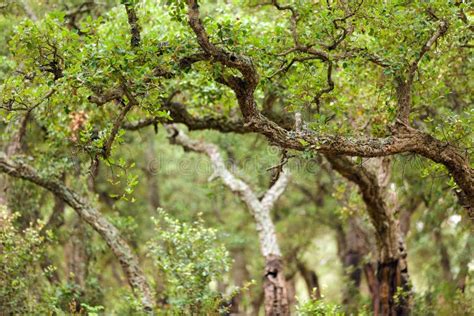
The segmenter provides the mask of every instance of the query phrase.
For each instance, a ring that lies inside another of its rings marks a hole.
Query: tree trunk
[[[316,300],[321,298],[321,292],[319,283],[319,279],[315,271],[311,270],[306,267],[304,263],[297,259],[296,263],[298,271],[299,271],[305,282],[307,288],[308,294],[310,298]]]
[[[290,314],[289,308],[288,295],[285,278],[283,271],[283,264],[280,256],[270,255],[265,258],[265,275],[263,287],[264,287],[264,297],[265,315],[272,316],[282,316]]]
[[[80,220],[76,219],[70,237],[66,246],[66,257],[68,277],[69,281],[78,286],[81,291],[85,289],[86,281],[88,273],[89,257],[86,247],[88,239],[84,226]]]
[[[377,267],[377,275],[380,297],[379,311],[381,315],[408,315],[410,310],[411,291],[406,258],[407,257],[406,248],[400,226],[394,215],[396,200],[395,191],[389,192],[388,187],[390,176],[390,162],[389,158],[367,160],[365,166],[358,165],[346,157],[326,155],[328,160],[336,171],[349,180],[357,184],[376,232],[377,246],[379,253]]]
[[[67,266],[67,275],[69,283],[75,284],[74,290],[79,298],[78,302],[75,298],[70,304],[70,308],[74,308],[74,312],[80,312],[81,308],[81,302],[86,286],[86,282],[88,274],[89,259],[89,255],[87,250],[88,238],[83,224],[80,220],[76,218],[72,230],[70,237],[65,247],[65,251]]]
[[[364,273],[371,296],[373,307],[374,316],[375,315],[379,315],[380,309],[379,310],[380,304],[380,300],[379,283],[376,274],[376,267],[371,263],[367,263],[369,264],[364,265]]]
[[[406,257],[406,248],[397,222],[390,222],[386,228],[389,232],[390,239],[384,241],[378,246],[382,254],[377,264],[377,277],[379,286],[380,304],[379,308],[381,315],[409,315],[410,311],[410,306],[411,292]]]

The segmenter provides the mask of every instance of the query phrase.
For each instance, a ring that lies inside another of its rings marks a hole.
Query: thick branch
[[[267,210],[271,210],[275,203],[284,192],[288,186],[289,180],[289,175],[287,170],[283,166],[283,169],[279,176],[277,180],[270,188],[265,194],[261,201],[262,207]]]
[[[182,123],[188,126],[189,130],[195,130],[214,129],[223,132],[246,133],[251,132],[251,129],[245,126],[243,121],[238,119],[230,119],[226,117],[195,117],[188,112],[184,104],[177,102],[170,102],[162,105],[161,110],[168,111],[173,123]],[[165,118],[153,117],[139,120],[134,122],[124,123],[122,127],[127,130],[137,130],[152,125],[152,126],[161,123],[166,123],[169,121]]]
[[[283,119],[281,124],[277,124],[263,115],[254,108],[254,104],[243,104],[250,113],[246,122],[230,120],[223,118],[195,118],[186,111],[185,105],[175,102],[163,106],[163,108],[169,110],[174,122],[186,124],[190,130],[215,129],[224,132],[249,133],[254,132],[264,135],[270,142],[283,148],[305,151],[310,150],[325,154],[367,157],[379,157],[405,153],[416,153],[433,161],[445,165],[459,187],[457,193],[463,206],[467,209],[473,219],[474,206],[474,169],[470,167],[468,157],[458,148],[446,142],[441,141],[425,133],[409,127],[398,129],[394,135],[383,138],[360,137],[356,138],[333,135],[318,135],[306,129],[299,133],[286,129],[294,124],[287,119]],[[134,130],[160,122],[160,119],[151,118],[139,121],[134,123],[124,124],[125,129]]]
[[[358,186],[362,197],[376,231],[379,242],[379,245],[386,247],[385,251],[391,252],[389,253],[381,254],[387,258],[396,257],[398,252],[391,253],[393,249],[397,249],[397,245],[391,245],[392,236],[386,235],[390,233],[389,229],[389,225],[393,225],[393,218],[391,218],[390,213],[384,200],[382,189],[379,185],[376,175],[371,172],[364,167],[356,164],[349,158],[342,156],[338,156],[326,155],[327,158],[334,170],[335,170],[341,175]]]
[[[286,187],[287,179],[287,175],[283,172],[278,180],[265,195],[265,202],[259,201],[256,195],[246,183],[236,177],[227,169],[216,145],[193,140],[189,138],[182,132],[172,125],[168,125],[167,129],[170,135],[171,141],[182,146],[186,149],[205,154],[210,158],[214,171],[214,176],[221,178],[224,183],[246,203],[249,210],[254,218],[259,237],[261,253],[265,259],[265,271],[263,284],[265,300],[265,313],[268,315],[289,315],[288,300],[283,267],[282,257],[276,236],[275,226],[270,215],[270,208]]]
[[[366,167],[361,165],[356,165],[353,161],[346,157],[326,155],[327,158],[335,170],[343,176],[354,183],[359,187],[361,195],[377,234],[377,241],[379,253],[378,276],[381,286],[379,290],[381,294],[381,306],[382,314],[387,314],[408,315],[409,305],[407,298],[403,298],[398,302],[393,301],[393,297],[398,290],[402,288],[404,292],[410,295],[410,285],[406,258],[407,256],[405,243],[398,223],[394,216],[394,208],[389,206],[384,199],[388,195],[386,188],[389,182],[389,166],[388,161],[379,160],[375,162],[375,170],[371,171]]]
[[[36,184],[48,190],[61,199],[76,211],[79,216],[96,230],[106,242],[119,261],[131,287],[140,299],[143,306],[147,311],[151,311],[153,307],[153,299],[151,294],[151,290],[139,265],[137,258],[125,240],[120,236],[120,232],[96,209],[89,204],[88,201],[81,197],[58,180],[54,179],[49,179],[42,176],[34,169],[30,166],[22,162],[16,162],[7,158],[4,153],[0,153],[0,172],[5,173],[12,177],[23,179]]]

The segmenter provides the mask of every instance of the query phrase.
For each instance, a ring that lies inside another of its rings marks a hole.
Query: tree
[[[256,195],[246,183],[236,177],[227,169],[218,149],[215,145],[196,141],[190,139],[181,131],[171,124],[167,128],[171,138],[171,141],[182,146],[186,149],[205,154],[211,159],[214,171],[212,178],[219,177],[230,190],[241,198],[254,218],[255,223],[259,238],[261,255],[265,258],[265,270],[263,276],[264,282],[263,286],[265,305],[265,313],[268,315],[289,315],[289,304],[288,291],[285,279],[284,270],[284,265],[280,248],[277,238],[274,224],[270,213],[275,203],[285,190],[289,180],[289,174],[284,168],[283,163],[277,167],[281,169],[278,173],[270,188],[266,191],[262,198],[258,198]]]
[[[324,237],[327,228],[340,239],[341,264],[359,273],[350,275],[356,287],[360,281],[360,257],[367,256],[370,263],[363,267],[371,292],[375,314],[404,314],[438,308],[433,295],[461,303],[443,306],[463,306],[462,300],[469,297],[469,259],[461,249],[470,249],[469,231],[474,201],[474,171],[472,167],[472,115],[471,18],[468,5],[462,1],[403,2],[399,1],[299,1],[201,2],[194,0],[153,1],[137,0],[95,2],[78,0],[35,2],[27,0],[1,4],[0,36],[8,45],[0,47],[0,123],[2,152],[0,156],[0,202],[11,213],[21,212],[20,228],[45,218],[54,235],[74,232],[69,206],[96,231],[117,258],[143,309],[150,312],[156,304],[145,274],[151,268],[142,256],[153,229],[148,218],[160,205],[185,222],[191,220],[196,212],[204,211],[211,226],[223,225],[230,236],[227,241],[242,253],[251,253],[254,235],[245,227],[252,216],[232,213],[233,195],[201,183],[202,174],[186,175],[179,169],[167,175],[166,166],[175,166],[181,153],[165,147],[161,125],[183,123],[189,131],[208,130],[202,134],[228,152],[228,159],[242,163],[265,156],[269,144],[286,154],[276,169],[259,160],[253,172],[244,170],[238,179],[230,172],[219,171],[224,183],[231,178],[262,229],[259,236],[268,271],[277,278],[265,280],[267,314],[274,314],[270,293],[276,289],[279,308],[285,315],[294,299],[285,293],[282,252],[289,277],[304,278],[311,288],[316,282],[310,271],[317,270],[319,278],[340,274],[322,269],[313,256],[308,258],[314,239]],[[352,248],[350,234],[367,223],[363,212],[352,212],[348,215],[332,184],[314,189],[314,177],[332,178],[326,160],[337,173],[357,186],[360,196],[351,196],[366,212],[375,232],[363,230],[370,237],[375,234],[378,255],[357,253],[354,263],[346,256]],[[92,270],[107,269],[102,285],[114,278],[114,285],[121,288],[121,279],[96,236],[90,238],[93,256],[76,256]],[[292,171],[298,185],[286,187],[283,164],[313,163],[318,167]],[[45,266],[61,263],[57,255],[66,248],[65,237],[38,264]],[[59,273],[49,276],[52,288],[60,285],[65,279],[87,288],[88,273],[74,280]],[[322,312],[340,310],[315,296],[303,310]],[[426,252],[437,261],[421,262],[410,255],[410,264],[424,269],[407,269],[407,252],[419,254],[421,245],[428,245]],[[410,289],[411,280],[419,283],[425,273],[431,287],[424,299]],[[190,150],[217,155],[217,147],[185,138]],[[248,257],[240,262],[241,270],[259,271],[258,261]],[[266,187],[269,179],[272,184],[263,199],[249,186]],[[258,294],[240,301],[241,306],[259,305]],[[202,200],[203,193],[218,197],[220,204]],[[355,310],[362,310],[360,302],[341,301]],[[122,293],[116,292],[103,301],[112,303]],[[157,291],[167,292],[156,275]],[[218,287],[224,292],[230,285],[221,280]],[[287,198],[275,203],[284,188]],[[430,281],[443,279],[444,289]],[[163,156],[158,169],[150,165]],[[275,225],[282,236],[276,244]],[[85,244],[78,240],[78,254]],[[449,193],[455,192],[458,205]],[[276,173],[270,178],[265,170]],[[187,193],[178,198],[176,191]]]

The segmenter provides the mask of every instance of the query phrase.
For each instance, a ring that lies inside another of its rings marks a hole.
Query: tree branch
[[[414,60],[410,66],[408,76],[408,82],[412,82],[415,74],[418,67],[419,63],[425,54],[429,51],[436,41],[446,33],[448,29],[448,22],[444,20],[441,20],[437,30],[436,31],[428,40],[424,45],[420,51],[417,58]]]
[[[283,169],[279,176],[277,180],[272,186],[265,194],[261,201],[263,208],[270,210],[272,209],[275,203],[284,192],[288,186],[289,180],[289,173],[284,166]]]
[[[77,214],[95,230],[100,234],[115,255],[119,261],[131,287],[139,298],[145,310],[151,312],[153,308],[153,298],[151,294],[151,290],[139,265],[137,257],[124,239],[120,235],[118,229],[114,226],[95,208],[90,205],[88,201],[56,179],[49,179],[41,175],[32,167],[20,161],[9,160],[3,152],[0,152],[0,172],[4,173],[12,177],[22,179],[33,183],[48,190],[75,210]]]
[[[416,153],[433,161],[444,165],[453,177],[459,187],[456,192],[462,205],[467,209],[470,217],[474,219],[474,170],[470,165],[468,157],[460,148],[439,140],[430,135],[407,126],[397,129],[392,136],[381,138],[362,137],[356,138],[333,135],[318,135],[311,131],[305,129],[300,133],[286,129],[266,117],[259,112],[247,113],[248,120],[244,122],[237,120],[233,121],[222,118],[195,118],[187,112],[184,104],[174,102],[163,107],[169,110],[174,122],[186,124],[190,130],[215,129],[224,132],[249,133],[254,132],[265,136],[270,142],[283,148],[305,151],[310,150],[324,154],[366,157],[379,157],[405,153]],[[124,128],[133,130],[160,122],[160,119],[147,119],[129,124],[125,124]],[[283,124],[287,128],[294,124],[283,118]],[[248,105],[247,111],[254,111],[253,105]]]
[[[248,91],[253,91],[257,85],[259,80],[258,75],[254,67],[250,58],[229,52],[221,48],[216,46],[210,42],[209,37],[204,27],[200,18],[200,14],[198,2],[197,0],[187,0],[188,8],[188,22],[196,36],[199,44],[206,54],[201,56],[212,62],[216,61],[226,66],[239,70],[246,80]]]
[[[448,23],[442,19],[439,26],[437,30],[428,40],[424,45],[420,51],[417,58],[410,64],[406,80],[398,77],[397,84],[397,98],[398,102],[397,121],[402,124],[409,125],[409,116],[411,111],[412,101],[411,94],[412,96],[412,87],[414,78],[420,62],[423,57],[430,49],[437,40],[447,32],[448,28]]]
[[[191,130],[195,130],[214,129],[223,132],[246,133],[251,132],[251,129],[245,125],[243,121],[239,119],[230,119],[226,117],[195,117],[188,112],[184,104],[177,102],[167,102],[162,105],[161,110],[168,111],[172,119],[172,123],[183,123]],[[145,127],[155,125],[159,123],[169,123],[169,120],[165,118],[155,117],[138,120],[134,122],[124,123],[122,127],[127,130],[138,130]]]

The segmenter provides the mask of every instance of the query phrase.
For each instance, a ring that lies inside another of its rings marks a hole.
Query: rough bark
[[[141,29],[136,12],[135,7],[132,1],[126,0],[127,1],[122,1],[124,2],[129,24],[131,37],[131,47],[137,47],[140,45],[141,37],[140,33]]]
[[[0,153],[0,172],[4,173],[12,177],[22,179],[36,184],[48,190],[58,197],[75,210],[79,217],[87,223],[100,234],[119,261],[131,287],[140,300],[143,306],[146,311],[152,311],[153,307],[153,302],[150,288],[140,267],[137,258],[125,240],[120,236],[120,232],[96,209],[89,204],[85,199],[56,179],[49,179],[42,176],[30,166],[21,161],[15,161],[8,159],[4,153]]]
[[[285,120],[284,124],[276,124],[258,111],[249,109],[244,112],[248,114],[243,121],[223,118],[196,118],[186,112],[183,105],[178,103],[173,103],[171,115],[176,123],[183,123],[191,130],[214,129],[224,132],[247,133],[252,132],[262,134],[273,144],[286,148],[301,151],[311,150],[330,155],[341,155],[365,157],[380,157],[406,153],[413,153],[418,154],[433,161],[444,165],[457,183],[460,189],[456,190],[461,205],[466,209],[471,218],[474,218],[474,169],[470,167],[469,159],[461,149],[447,142],[441,141],[424,132],[402,125],[394,129],[392,136],[381,138],[362,137],[354,138],[335,135],[318,135],[311,131],[305,130],[298,134],[293,131],[289,130],[289,123]],[[135,130],[158,123],[161,119],[149,118],[137,122],[124,124],[124,129]],[[237,96],[240,106],[246,108],[255,106],[251,95],[247,95],[243,90]]]
[[[408,201],[401,207],[399,219],[400,225],[400,230],[405,238],[408,234],[410,230],[411,224],[411,218],[414,213],[415,213],[422,201],[422,199],[418,196],[412,196],[414,197],[410,197]]]
[[[371,297],[373,305],[373,309],[374,315],[380,315],[380,301],[379,282],[376,275],[377,271],[377,266],[371,263],[367,263],[369,264],[364,265],[364,273],[367,283]]]
[[[264,303],[266,315],[289,315],[289,307],[286,284],[283,269],[283,261],[279,245],[276,236],[275,226],[271,217],[270,213],[274,205],[286,188],[289,180],[289,176],[287,171],[283,170],[277,180],[264,195],[261,201],[246,183],[236,177],[226,168],[224,160],[221,155],[217,146],[202,141],[198,141],[191,139],[173,125],[168,125],[167,127],[171,142],[179,145],[188,150],[204,154],[210,158],[214,172],[210,179],[220,178],[226,186],[244,202],[252,215],[254,219],[259,236],[260,248],[261,253],[265,260],[264,285]]]
[[[381,315],[408,315],[410,308],[410,299],[411,295],[410,284],[408,273],[406,248],[398,222],[394,217],[394,209],[389,207],[384,198],[387,194],[387,185],[389,180],[388,161],[380,160],[371,168],[375,171],[370,171],[365,167],[356,165],[353,161],[345,157],[327,155],[327,157],[333,168],[344,177],[353,182],[358,186],[370,217],[376,232],[378,252],[377,277],[380,295],[380,303],[378,308]],[[399,288],[402,289],[403,293],[396,302],[395,298]]]
[[[273,255],[269,255],[265,257],[265,276],[263,285],[264,289],[264,301],[265,315],[280,316],[285,315],[289,315],[290,311],[288,291],[283,270],[283,264],[281,256]]]

